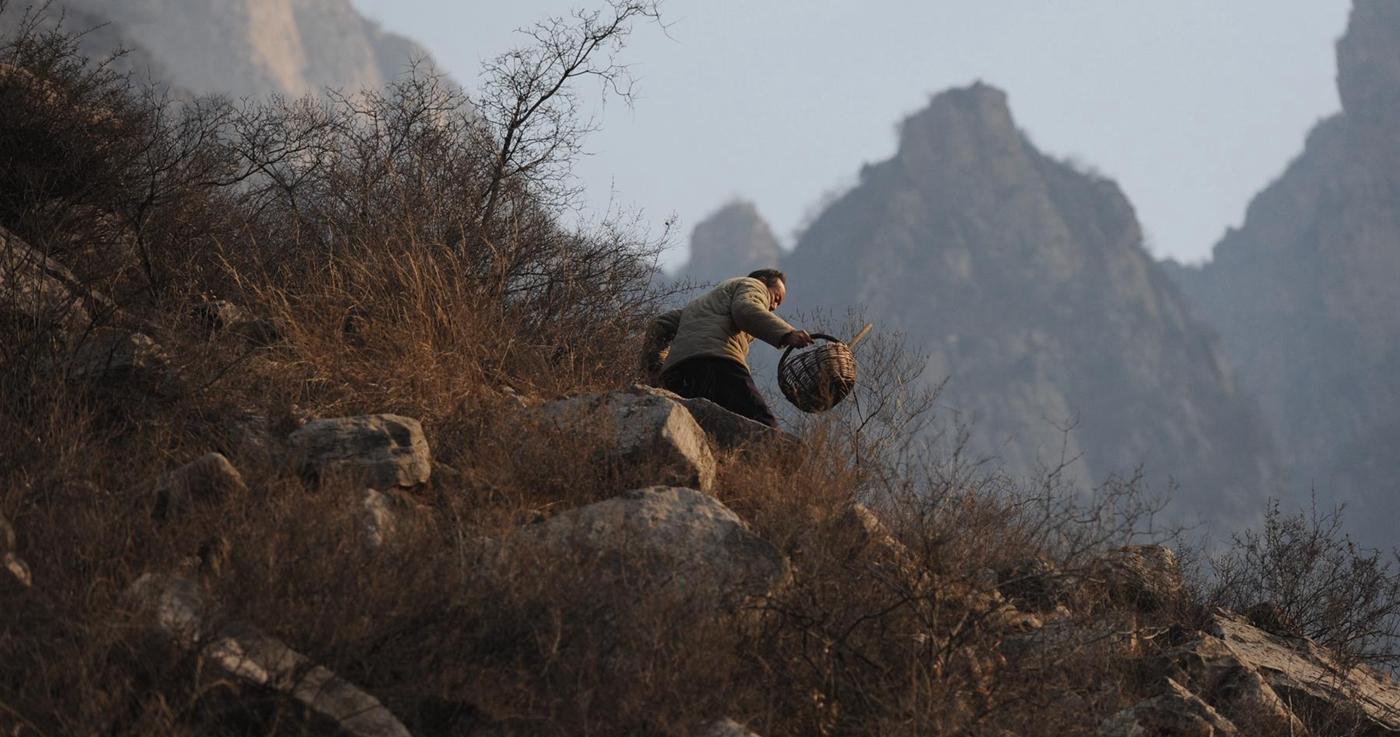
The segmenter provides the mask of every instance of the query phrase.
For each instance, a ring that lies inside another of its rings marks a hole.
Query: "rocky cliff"
[[[691,252],[689,261],[678,276],[700,283],[715,282],[762,268],[775,267],[782,257],[780,246],[770,227],[752,203],[735,199],[694,227],[690,242]]]
[[[943,404],[976,423],[974,446],[1021,472],[1072,460],[1071,471],[1082,481],[1100,481],[1112,473],[1129,473],[1140,464],[1161,492],[1168,474],[1180,483],[1176,513],[1236,521],[1258,510],[1272,472],[1270,445],[1250,401],[1239,391],[1213,334],[1190,316],[1180,295],[1142,247],[1142,234],[1131,206],[1116,184],[1044,156],[1018,131],[1002,91],[978,84],[941,94],[901,125],[898,151],[892,159],[863,169],[860,184],[817,217],[787,262],[794,306],[836,308],[862,303],[878,327],[906,332],[913,348],[930,354],[928,380],[950,377]]]
[[[1322,501],[1351,501],[1354,513],[1347,515],[1367,542],[1388,547],[1396,542],[1393,520],[1400,507],[1395,493],[1400,472],[1400,384],[1395,377],[1400,374],[1400,5],[1382,0],[1357,0],[1345,35],[1337,44],[1338,84],[1344,112],[1323,121],[1312,131],[1300,156],[1250,204],[1242,227],[1225,234],[1205,267],[1173,269],[1184,291],[1221,335],[1246,384],[1258,391],[1267,418],[1292,464],[1292,484],[1304,488],[1315,486]]]
[[[180,88],[199,94],[223,93],[238,97],[277,93],[298,96],[331,87],[350,91],[379,87],[405,70],[412,61],[428,59],[427,51],[408,39],[386,32],[359,14],[348,0],[65,0],[54,7],[70,13],[69,29],[84,30],[101,25],[84,46],[92,53],[104,53],[118,43],[140,49],[154,61],[156,74]]]

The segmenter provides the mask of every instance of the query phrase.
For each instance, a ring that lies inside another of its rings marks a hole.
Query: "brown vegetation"
[[[1008,478],[950,448],[910,442],[933,406],[931,395],[905,395],[919,366],[890,341],[873,341],[859,393],[839,414],[803,427],[801,448],[751,449],[722,457],[714,494],[792,561],[792,581],[775,594],[705,617],[699,601],[618,597],[634,581],[606,580],[585,558],[530,562],[497,553],[518,526],[618,494],[618,475],[590,436],[545,440],[522,403],[631,384],[637,332],[662,298],[653,281],[655,242],[613,225],[571,231],[558,221],[566,171],[532,167],[495,120],[428,75],[378,94],[238,107],[218,100],[178,104],[143,93],[76,56],[71,38],[24,26],[0,48],[0,224],[61,265],[104,306],[74,331],[60,314],[20,314],[29,342],[6,340],[0,372],[0,510],[18,528],[18,549],[34,568],[31,590],[0,590],[0,732],[7,734],[296,734],[308,726],[284,699],[205,674],[201,660],[151,635],[122,593],[144,571],[184,571],[199,579],[232,618],[255,623],[376,696],[416,734],[690,734],[727,715],[766,735],[1095,734],[1098,723],[1148,691],[1147,641],[1196,608],[1185,591],[1148,604],[1103,584],[1102,552],[1129,543],[1147,512],[1133,479],[1108,483],[1092,499],[1077,499],[1050,469],[1038,484]],[[309,417],[393,411],[421,420],[434,448],[433,481],[405,493],[422,522],[379,547],[363,544],[359,486],[346,477],[308,482],[278,458],[277,442]],[[118,376],[82,381],[84,348],[112,329],[152,335],[171,379],[157,392]],[[162,474],[216,450],[234,461],[244,480],[217,496],[166,509]],[[617,5],[618,25],[588,15],[577,28],[614,34],[647,6]],[[247,332],[211,305],[216,298],[236,304],[261,328]],[[502,92],[538,100],[536,87]]]

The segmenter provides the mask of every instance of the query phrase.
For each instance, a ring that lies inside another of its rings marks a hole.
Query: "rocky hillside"
[[[1016,126],[1002,91],[978,84],[941,94],[902,124],[895,157],[862,170],[859,185],[816,218],[786,262],[795,307],[828,307],[839,313],[851,305],[865,304],[868,318],[884,329],[903,331],[915,349],[929,353],[928,381],[950,378],[941,403],[964,420],[975,420],[974,448],[1024,472],[1071,461],[1069,472],[1081,481],[1101,481],[1110,474],[1130,474],[1140,463],[1160,491],[1169,475],[1182,484],[1174,502],[1178,517],[1207,516],[1219,522],[1242,519],[1259,510],[1274,467],[1269,442],[1249,399],[1239,390],[1213,333],[1190,315],[1181,296],[1143,249],[1141,231],[1128,201],[1116,184],[1040,154]]]
[[[708,403],[635,384],[641,328],[667,297],[653,290],[651,243],[561,223],[573,211],[532,189],[528,173],[487,170],[504,130],[463,124],[467,104],[441,88],[395,90],[367,101],[328,99],[312,126],[272,102],[175,115],[123,78],[92,69],[65,39],[23,33],[0,46],[0,330],[0,735],[470,737],[569,735],[687,737],[912,737],[1293,735],[1375,737],[1400,731],[1400,686],[1377,667],[1400,665],[1400,570],[1299,519],[1277,517],[1221,554],[1215,582],[1196,576],[1130,503],[1142,490],[1130,482],[1106,500],[913,451],[844,409],[784,433]],[[982,88],[954,93],[934,106],[980,102],[1005,111],[999,94]],[[1085,181],[1020,149],[1048,180]],[[227,145],[254,124],[275,146]],[[480,194],[497,183],[505,203],[490,208]]]
[[[1220,334],[1245,383],[1259,395],[1267,419],[1292,466],[1291,482],[1302,489],[1314,485],[1324,499],[1350,500],[1369,543],[1390,547],[1397,542],[1393,521],[1400,512],[1397,483],[1400,473],[1400,343],[1400,5],[1382,0],[1357,0],[1345,35],[1337,44],[1337,80],[1344,111],[1320,123],[1308,137],[1303,153],[1249,205],[1243,226],[1226,234],[1204,268],[1174,268],[1178,281],[1199,312]]]
[[[411,61],[428,59],[427,51],[410,40],[388,32],[359,14],[348,0],[62,0],[49,10],[70,12],[70,30],[98,29],[84,48],[94,55],[110,51],[116,42],[150,57],[154,76],[195,94],[227,94],[237,97],[259,97],[271,93],[298,96],[330,88],[349,90],[377,89],[406,70]]]
[[[690,259],[677,276],[699,283],[709,283],[748,273],[757,269],[775,267],[782,257],[780,246],[770,227],[752,203],[745,201],[735,201],[726,205],[695,226],[690,241]]]

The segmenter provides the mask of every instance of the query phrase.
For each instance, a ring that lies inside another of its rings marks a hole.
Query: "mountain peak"
[[[900,126],[898,158],[923,164],[960,158],[964,155],[991,149],[1019,148],[1021,140],[1013,119],[1005,91],[980,81],[965,87],[950,89],[932,97],[925,108],[905,119]]]
[[[776,266],[781,256],[780,244],[767,223],[753,203],[740,199],[734,199],[697,224],[692,233],[690,261],[680,273],[686,278],[702,282],[710,282],[745,274],[756,269]]]
[[[1346,33],[1337,43],[1337,83],[1343,107],[1349,118],[1366,122],[1383,123],[1400,120],[1400,68],[1400,4],[1390,0],[1355,0]]]

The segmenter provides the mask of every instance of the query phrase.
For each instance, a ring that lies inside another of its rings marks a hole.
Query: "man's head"
[[[757,279],[768,287],[771,297],[771,309],[776,310],[780,304],[784,301],[786,294],[785,275],[780,270],[769,268],[757,270],[748,274],[749,278]]]

